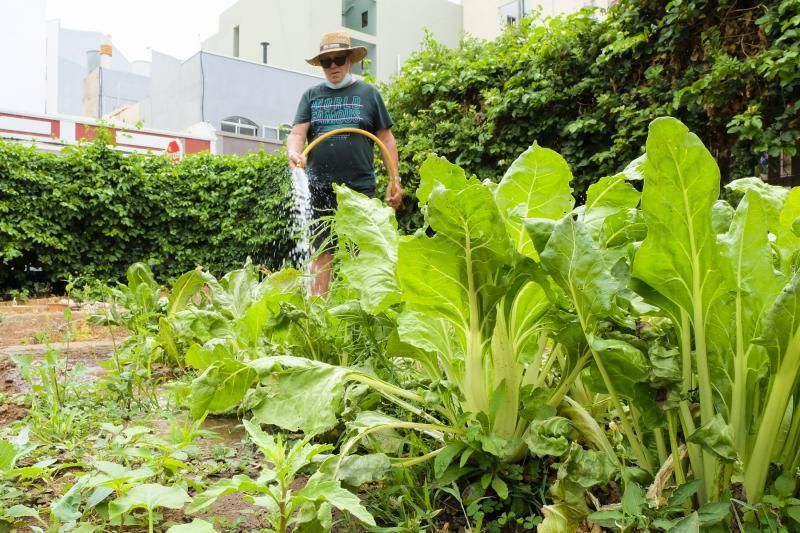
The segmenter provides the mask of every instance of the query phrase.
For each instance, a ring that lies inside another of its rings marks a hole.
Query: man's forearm
[[[287,152],[291,154],[292,152],[300,154],[303,151],[305,143],[305,139],[299,135],[293,133],[288,136],[287,141]]]

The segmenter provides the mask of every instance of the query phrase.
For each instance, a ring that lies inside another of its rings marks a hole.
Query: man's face
[[[350,54],[349,52],[331,52],[320,57],[320,62],[327,80],[333,83],[338,83],[342,81],[346,74],[351,71]],[[338,66],[337,61],[342,64]]]

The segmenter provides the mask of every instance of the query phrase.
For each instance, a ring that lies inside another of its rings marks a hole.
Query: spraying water
[[[309,226],[313,216],[310,198],[310,194],[308,176],[303,168],[297,167],[292,171],[292,180],[294,199],[294,205],[292,212],[294,220],[293,229],[300,237],[297,241],[294,249],[290,254],[290,260],[297,265],[301,265],[307,262],[311,254],[311,250],[309,234]]]

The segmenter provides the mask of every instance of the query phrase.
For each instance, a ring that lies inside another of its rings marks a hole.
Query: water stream
[[[293,170],[292,175],[292,180],[294,200],[294,205],[292,211],[293,219],[293,230],[300,235],[291,253],[289,258],[292,263],[299,266],[305,264],[311,256],[311,250],[309,234],[310,229],[309,226],[313,216],[310,198],[309,184],[308,177],[304,169],[298,167]]]

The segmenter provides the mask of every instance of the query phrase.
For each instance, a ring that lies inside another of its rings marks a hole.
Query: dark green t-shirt
[[[359,128],[374,134],[377,130],[390,128],[393,123],[381,95],[375,87],[361,81],[356,81],[349,86],[339,89],[331,89],[323,83],[307,90],[301,98],[294,121],[295,124],[310,122],[308,141],[312,141],[322,134],[332,130],[347,127]],[[345,133],[340,135],[334,135],[324,140],[308,154],[307,170],[310,180],[321,180],[337,183],[343,183],[354,189],[363,189],[375,186],[373,141],[364,135],[352,133]]]

